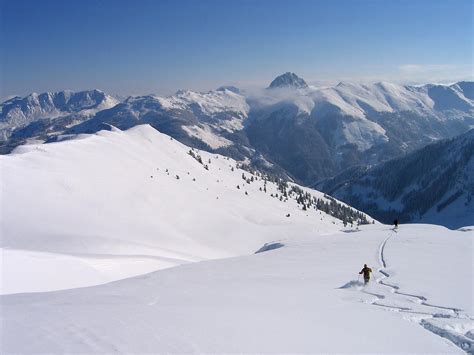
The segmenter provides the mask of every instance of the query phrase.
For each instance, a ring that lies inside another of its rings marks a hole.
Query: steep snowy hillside
[[[346,221],[347,228],[360,222],[372,222],[372,219],[316,191],[269,179],[258,173],[253,173],[240,169],[234,160],[214,154],[193,150],[147,125],[141,125],[124,132],[116,129],[59,143],[21,146],[12,154],[0,157],[2,195],[1,232],[2,263],[1,284],[3,293],[51,290],[92,285],[190,262],[252,253],[266,243],[298,235],[323,234],[339,230]],[[57,269],[63,270],[64,274],[56,277]]]
[[[362,226],[359,232],[322,235],[317,230],[303,238],[295,228],[280,243],[279,248],[248,256],[190,264],[100,286],[48,293],[8,295],[1,297],[2,340],[0,347],[1,353],[325,353],[342,353],[375,354],[394,353],[441,354],[472,353],[474,348],[474,325],[472,279],[473,230],[453,231],[430,225],[402,225],[397,233],[384,225]],[[357,275],[365,262],[373,269],[372,281],[364,287]],[[241,237],[247,238],[245,217],[241,216],[241,224],[228,226],[227,231],[243,228]],[[58,268],[56,274],[67,275],[68,270]]]
[[[369,213],[380,220],[390,223],[393,219],[398,218],[405,222],[420,222],[440,224],[452,228],[457,228],[474,223],[474,129],[465,134],[450,140],[446,140],[432,144],[403,158],[395,159],[369,169],[364,168],[352,169],[322,183],[317,185],[321,189],[354,206]]]

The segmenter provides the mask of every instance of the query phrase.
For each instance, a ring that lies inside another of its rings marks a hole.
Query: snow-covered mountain
[[[19,97],[14,97],[4,102],[0,106],[0,132],[1,140],[7,140],[14,129],[20,129],[30,124],[44,119],[51,121],[67,116],[71,116],[65,125],[72,124],[76,124],[92,116],[99,111],[115,106],[119,101],[115,98],[99,90],[95,89],[94,90],[75,92],[69,90],[57,92],[48,92],[40,94],[33,93],[23,98]]]
[[[265,243],[287,237],[294,233],[309,235],[315,231],[333,231],[352,224],[372,222],[371,218],[319,192],[241,169],[241,164],[227,157],[190,148],[146,125],[140,125],[125,131],[115,129],[58,143],[20,146],[10,155],[0,156],[0,169],[2,173],[2,206],[2,229],[0,247],[8,249],[3,258],[4,263],[8,262],[7,257],[19,258],[29,265],[35,261],[35,253],[61,254],[60,261],[45,262],[37,267],[45,269],[34,284],[39,290],[84,286],[194,261],[237,255],[256,251]],[[73,273],[87,272],[88,277],[49,278],[61,263]],[[1,284],[5,292],[20,292],[14,281],[24,276],[3,274],[4,280]],[[25,254],[13,250],[29,250],[32,254]],[[131,268],[120,267],[122,261]]]
[[[280,168],[295,179],[304,183],[313,183],[317,180],[335,175],[350,166],[378,163],[407,153],[439,139],[450,138],[463,133],[474,126],[474,105],[472,99],[472,85],[461,83],[449,86],[431,85],[416,87],[384,83],[368,85],[341,83],[335,87],[318,89],[286,86],[254,93],[221,91],[220,100],[224,100],[225,105],[214,103],[215,92],[189,95],[179,111],[163,104],[159,120],[146,110],[132,110],[142,117],[146,114],[145,122],[189,144],[241,159],[246,157],[258,162],[264,161],[263,167]],[[126,129],[128,122],[121,126],[119,122],[130,114],[118,115],[108,112],[97,115],[94,123],[105,122],[114,124]],[[210,102],[216,109],[211,116],[200,109]],[[88,123],[70,130],[74,132],[91,132],[98,129],[84,129]],[[174,102],[183,100],[179,94],[162,100]]]
[[[246,133],[253,148],[260,152],[269,160],[279,165],[295,178],[308,184],[322,178],[332,176],[344,170],[349,166],[375,164],[407,153],[439,139],[450,138],[463,133],[474,126],[474,102],[472,98],[472,83],[460,83],[449,86],[429,85],[418,87],[384,83],[365,85],[361,84],[341,83],[334,87],[302,90],[300,89],[268,90],[261,95],[249,98],[250,110]]]
[[[138,124],[149,124],[163,132],[170,134],[184,142],[214,150],[232,145],[236,138],[230,138],[237,132],[243,130],[243,122],[247,118],[249,107],[246,102],[245,97],[226,88],[208,92],[209,93],[200,93],[189,91],[178,91],[175,95],[168,97],[149,96],[131,97],[120,104],[111,109],[100,112],[91,119],[66,131],[68,133],[93,133],[104,127],[103,123],[111,124],[121,129],[126,129]]]
[[[45,118],[52,118],[80,112],[86,114],[91,114],[113,106],[118,103],[116,99],[99,90],[95,90],[76,92],[68,91],[50,92],[39,94],[34,93],[23,98],[17,97],[12,98],[2,103],[0,107],[0,122],[16,126],[22,126],[33,121]]]
[[[389,223],[398,217],[402,222],[418,222],[439,224],[453,228],[458,228],[474,222],[474,128],[468,132],[453,139],[440,141],[427,146],[402,158],[395,159],[371,168],[359,168],[351,169],[335,177],[317,185],[321,189],[354,206],[369,213],[380,220]]]
[[[1,148],[3,152],[8,152],[16,146],[32,140],[49,142],[63,139],[64,135],[80,133],[93,133],[112,125],[121,129],[126,129],[138,124],[149,124],[163,132],[193,147],[223,154],[240,160],[248,159],[259,168],[290,176],[295,180],[307,184],[312,184],[319,180],[333,176],[352,166],[375,164],[400,156],[440,139],[449,138],[464,133],[474,126],[474,90],[472,82],[462,82],[451,85],[410,86],[387,83],[363,84],[341,83],[334,87],[318,88],[307,86],[304,80],[292,73],[285,73],[274,80],[268,89],[250,92],[233,87],[224,87],[205,93],[182,91],[168,97],[150,96],[132,97],[113,107],[99,112],[89,119],[78,121],[68,116],[59,119],[41,120],[15,130]]]

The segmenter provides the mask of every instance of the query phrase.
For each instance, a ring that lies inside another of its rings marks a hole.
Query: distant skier
[[[395,219],[393,223],[394,225],[394,229],[398,229],[398,223],[399,225],[398,219]]]
[[[370,274],[372,273],[372,269],[367,266],[365,263],[363,268],[359,273],[359,274],[363,274],[364,280],[364,284],[367,284],[369,282],[370,278]]]

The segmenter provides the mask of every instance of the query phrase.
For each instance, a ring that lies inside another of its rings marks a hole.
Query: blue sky
[[[98,88],[111,93],[123,94],[170,93],[182,88],[204,91],[226,84],[245,86],[265,86],[277,75],[291,70],[310,82],[347,80],[366,81],[437,82],[472,78],[473,40],[473,0],[430,1],[304,0],[283,1],[279,0],[128,0],[70,0],[66,1],[46,0],[1,0],[1,97],[14,94],[72,89]]]

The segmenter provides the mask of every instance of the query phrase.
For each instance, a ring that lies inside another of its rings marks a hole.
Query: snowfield
[[[241,178],[243,173],[248,179],[252,174],[237,168],[235,161],[221,156],[195,150],[193,154],[202,156],[203,165],[189,154],[190,148],[144,124],[123,132],[116,129],[59,143],[18,147],[15,154],[0,156],[0,168],[2,172],[2,262],[8,272],[2,272],[1,293],[10,293],[57,290],[98,284],[190,262],[247,254],[257,250],[265,243],[295,235],[306,235],[332,233],[342,227],[341,221],[314,209],[303,211],[292,198],[285,202],[271,196],[277,193],[277,186],[269,181],[266,193],[259,190],[265,186],[262,178],[257,176],[249,183]],[[71,277],[55,277],[58,268]],[[309,189],[313,195],[323,198],[323,193]]]
[[[261,177],[238,169],[234,160],[200,151],[203,164],[189,154],[189,148],[147,126],[138,126],[125,132],[115,130],[59,143],[21,147],[15,154],[0,157],[2,186],[1,235],[1,353],[399,353],[470,353],[474,352],[473,261],[474,226],[454,230],[432,225],[402,225],[397,231],[379,223],[358,227],[343,226],[342,221],[311,208],[305,211],[291,198],[286,203],[270,195],[277,193],[276,185],[268,182],[264,193]],[[358,274],[365,262],[373,269],[373,280],[364,287]],[[321,199],[325,197],[315,190],[305,189]],[[242,179],[242,174],[255,179],[251,182]]]
[[[2,296],[2,353],[63,352],[100,353],[121,352],[144,353],[230,352],[259,353],[265,352],[294,353],[300,352],[319,353],[455,353],[472,352],[474,329],[472,306],[472,232],[451,231],[441,227],[426,225],[402,226],[397,234],[385,226],[375,225],[357,232],[281,240],[282,247],[253,255],[184,265],[100,286],[56,292]],[[358,281],[358,272],[365,261],[375,270],[383,266],[382,257],[389,277],[375,271],[375,279],[365,289]]]

